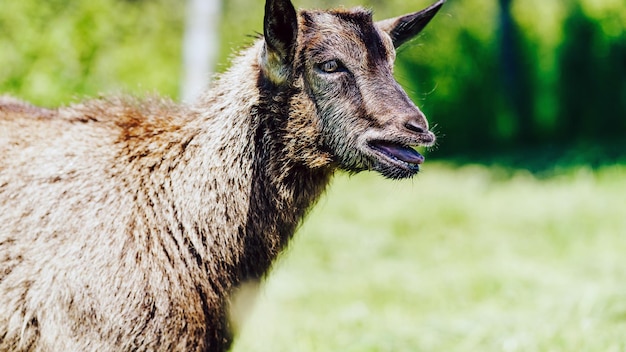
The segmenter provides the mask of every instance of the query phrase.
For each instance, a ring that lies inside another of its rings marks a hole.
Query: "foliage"
[[[414,181],[392,183],[372,174],[339,177],[298,232],[289,250],[269,276],[257,302],[235,345],[234,351],[620,351],[626,349],[626,268],[623,264],[623,254],[626,250],[626,190],[623,186],[626,170],[624,166],[605,166],[594,172],[585,167],[571,167],[557,176],[539,179],[523,169],[515,171],[472,165],[461,166],[429,163]]]
[[[78,98],[121,91],[138,92],[157,90],[165,94],[175,96],[177,92],[180,67],[183,9],[177,0],[143,1],[92,0],[88,1],[42,1],[26,0],[22,1],[0,0],[0,92],[13,94],[42,105],[53,106]]]
[[[429,28],[417,47],[410,48],[398,58],[401,71],[416,100],[425,100],[424,109],[438,127],[441,136],[438,154],[455,155],[477,150],[481,152],[543,144],[603,143],[626,137],[626,21],[626,9],[616,1],[570,1],[562,2],[528,1],[500,1],[500,6],[509,3],[510,7],[501,8],[496,1],[449,2],[445,7],[451,16],[440,16],[436,25]],[[508,30],[505,25],[507,17],[511,17]]]

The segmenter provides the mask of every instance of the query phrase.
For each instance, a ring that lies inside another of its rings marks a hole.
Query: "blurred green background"
[[[626,121],[626,7],[623,0],[450,0],[418,39],[399,50],[396,77],[428,117],[440,139],[418,178],[395,183],[371,174],[338,177],[303,226],[262,289],[256,305],[235,346],[235,351],[626,351]],[[56,106],[103,94],[155,92],[179,99],[185,4],[182,0],[0,0],[0,91],[46,106]],[[227,69],[229,58],[262,30],[263,0],[224,0],[222,10],[219,72]],[[301,8],[363,5],[374,9],[377,20],[424,8],[431,3],[423,0],[297,0],[294,5]]]

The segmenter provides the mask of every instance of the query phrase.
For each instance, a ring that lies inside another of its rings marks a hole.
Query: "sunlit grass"
[[[338,177],[305,223],[261,290],[260,296],[234,347],[234,351],[624,351],[626,345],[626,167],[605,167],[594,172],[581,166],[549,178],[538,179],[525,171],[512,172],[477,166],[461,167],[430,163],[416,179],[403,182],[392,182],[371,174]]]

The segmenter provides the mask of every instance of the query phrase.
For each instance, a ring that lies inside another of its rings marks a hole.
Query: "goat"
[[[233,60],[233,64],[194,105],[184,106],[153,96],[141,100],[128,97],[99,98],[55,109],[40,108],[10,97],[0,97],[0,351],[226,351],[234,338],[228,311],[233,292],[244,283],[260,281],[291,237],[308,210],[317,201],[337,169],[353,173],[370,169],[392,179],[408,178],[417,173],[425,158],[411,147],[434,144],[435,138],[421,112],[392,77],[395,49],[419,33],[441,7],[443,0],[421,11],[378,22],[364,9],[296,12],[290,0],[266,0],[263,36]]]

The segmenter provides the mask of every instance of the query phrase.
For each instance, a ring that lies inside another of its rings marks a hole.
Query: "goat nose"
[[[409,130],[416,133],[424,133],[426,132],[426,128],[417,123],[417,121],[411,120],[405,122],[404,127]]]

